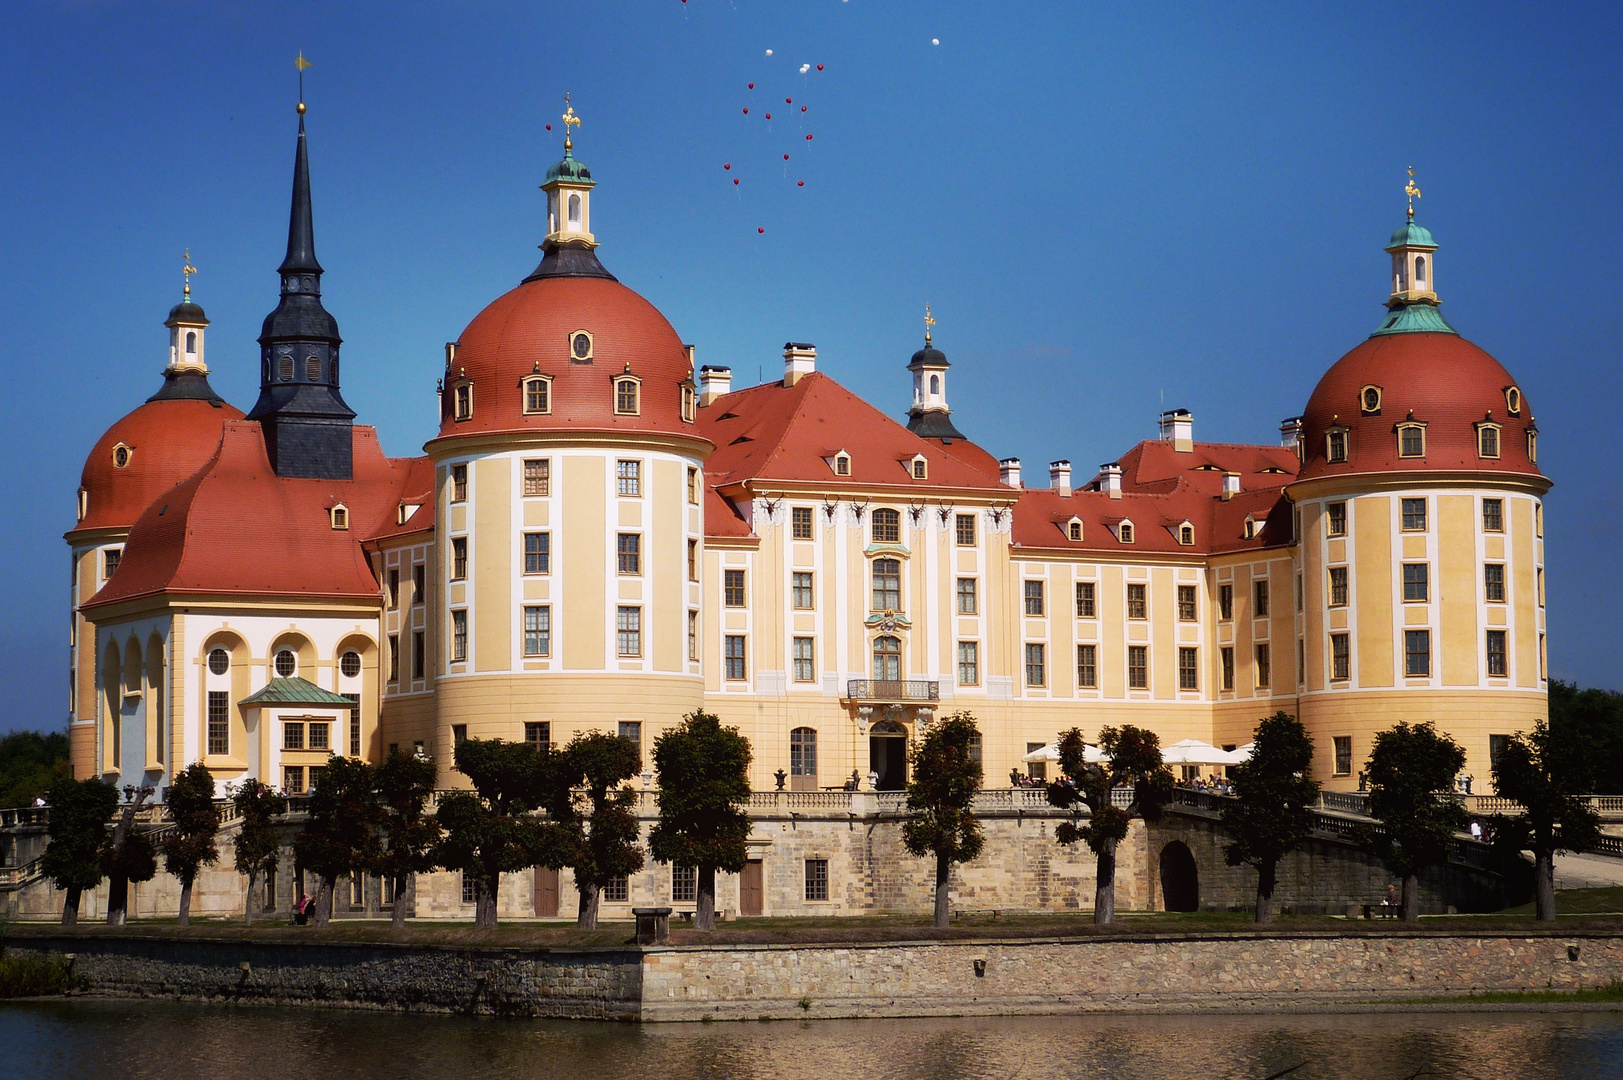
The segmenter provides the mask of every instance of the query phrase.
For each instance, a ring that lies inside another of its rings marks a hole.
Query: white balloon
[[[765,49],[765,56],[773,56],[773,50],[771,49]]]
[[[799,70],[801,74],[807,73],[810,69],[811,64],[802,64]]]
[[[940,42],[938,38],[932,38],[932,46],[939,46]]]

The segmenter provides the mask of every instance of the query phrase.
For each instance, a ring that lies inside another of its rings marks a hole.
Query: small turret
[[[909,414],[908,429],[922,438],[948,440],[965,438],[952,423],[946,395],[946,375],[950,365],[945,355],[932,345],[932,330],[935,323],[930,307],[926,305],[924,347],[913,355],[907,368],[913,375],[913,399]]]

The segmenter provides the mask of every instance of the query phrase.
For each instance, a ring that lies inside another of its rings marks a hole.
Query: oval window
[[[590,335],[584,332],[573,335],[572,346],[572,352],[575,359],[582,360],[590,358],[592,354],[592,341]]]
[[[116,468],[123,468],[128,465],[131,457],[131,453],[128,447],[120,445],[114,448],[113,455],[113,462]]]
[[[340,659],[340,671],[343,676],[353,678],[360,674],[362,665],[360,655],[354,651],[346,651]]]
[[[297,669],[297,663],[295,655],[291,650],[283,649],[276,653],[274,660],[274,668],[278,676],[285,678],[292,677]]]
[[[226,674],[230,666],[230,659],[229,654],[224,648],[214,648],[208,655],[208,669],[212,674],[219,675]]]
[[[1366,412],[1374,412],[1379,410],[1381,405],[1381,397],[1380,392],[1377,388],[1369,387],[1363,393],[1363,407]]]

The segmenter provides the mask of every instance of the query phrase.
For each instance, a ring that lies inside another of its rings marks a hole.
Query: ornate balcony
[[[932,704],[939,701],[939,685],[938,681],[918,680],[849,680],[847,700],[863,704]]]

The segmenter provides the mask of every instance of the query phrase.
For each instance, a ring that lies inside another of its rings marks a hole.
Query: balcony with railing
[[[932,704],[939,701],[939,682],[930,680],[870,680],[859,679],[848,681],[847,700],[862,704]]]

